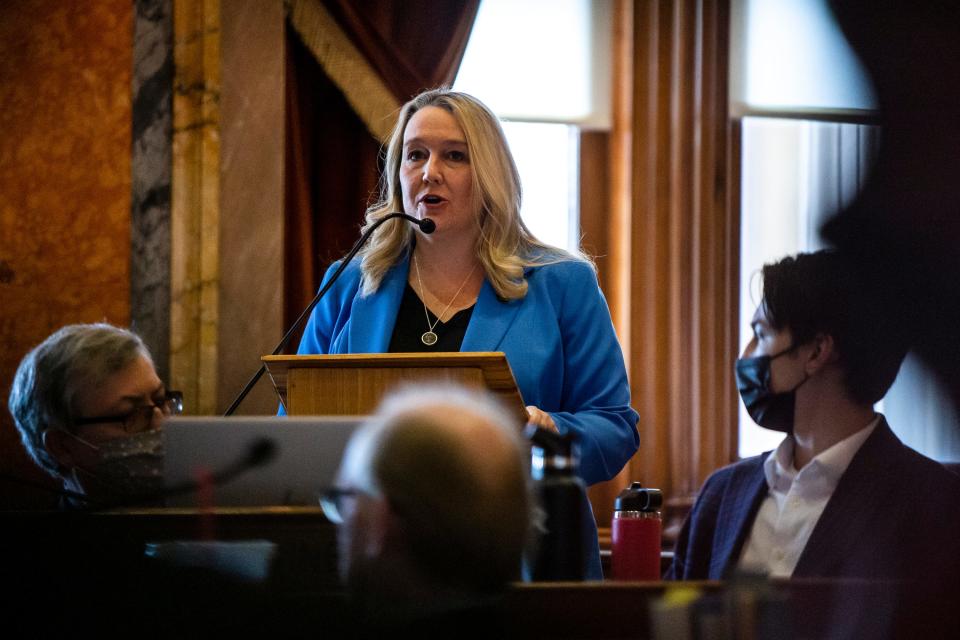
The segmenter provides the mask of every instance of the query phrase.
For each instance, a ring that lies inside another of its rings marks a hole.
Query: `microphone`
[[[366,242],[375,230],[388,220],[399,217],[403,218],[416,225],[425,234],[432,234],[436,228],[435,222],[428,218],[419,219],[405,213],[393,212],[386,215],[372,225],[357,241],[329,280],[321,289],[288,330],[270,355],[278,355],[286,346],[290,339],[302,322],[311,312],[339,277],[359,250]],[[266,364],[261,364],[260,368],[248,382],[243,389],[223,415],[228,416],[232,415],[242,401],[248,394],[266,371]]]
[[[248,449],[246,458],[240,462],[241,469],[253,468],[267,464],[275,457],[277,448],[274,441],[264,438],[259,438],[252,443]]]

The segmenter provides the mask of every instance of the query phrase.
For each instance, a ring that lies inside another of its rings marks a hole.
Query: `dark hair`
[[[884,283],[868,277],[833,250],[823,250],[812,253],[803,253],[764,266],[762,271],[764,311],[771,326],[777,330],[790,329],[794,344],[805,344],[820,334],[830,335],[833,339],[844,374],[845,388],[856,403],[871,405],[881,399],[895,380],[908,346],[904,331],[896,325],[894,314],[890,313],[889,294],[884,291]]]

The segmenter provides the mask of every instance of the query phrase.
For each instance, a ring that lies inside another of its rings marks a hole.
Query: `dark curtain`
[[[288,23],[286,74],[285,283],[285,325],[289,326],[312,298],[328,265],[345,254],[356,240],[366,206],[376,198],[380,145]],[[358,3],[347,0],[323,0],[324,5],[401,104],[424,89],[452,83],[463,54],[480,1],[392,0]],[[293,339],[289,350],[295,350],[298,340]]]
[[[480,0],[391,0],[360,2],[353,0],[324,0],[324,5],[373,67],[400,102],[404,102],[422,90],[453,82],[469,37]]]

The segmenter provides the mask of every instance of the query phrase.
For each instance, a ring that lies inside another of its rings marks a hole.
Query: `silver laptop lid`
[[[212,506],[235,506],[318,505],[319,496],[323,489],[333,484],[345,447],[354,430],[366,419],[362,416],[322,417],[286,417],[264,416],[251,417],[177,416],[166,420],[164,427],[164,483],[168,489],[194,481],[204,474],[215,474],[242,463],[249,455],[259,441],[265,439],[274,445],[273,454],[265,463],[248,469],[225,482],[212,486]],[[184,493],[170,496],[165,500],[168,506],[199,507],[197,490]]]

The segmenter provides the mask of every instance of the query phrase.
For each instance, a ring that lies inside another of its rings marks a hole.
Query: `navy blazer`
[[[955,586],[960,578],[960,479],[942,465],[903,445],[883,418],[859,450],[838,483],[799,558],[792,577],[866,578],[903,580],[917,578]],[[769,452],[723,468],[708,478],[678,537],[673,563],[664,576],[668,579],[723,579],[735,568],[755,517],[768,490],[762,465]]]

